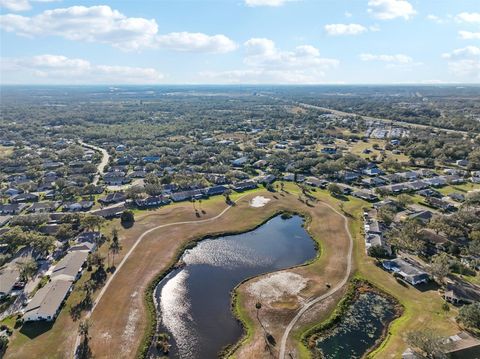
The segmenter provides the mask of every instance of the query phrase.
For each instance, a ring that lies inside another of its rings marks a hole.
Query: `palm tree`
[[[112,237],[112,242],[109,247],[109,251],[111,251],[112,255],[112,267],[114,267],[115,266],[114,262],[115,254],[118,254],[121,249],[121,245],[119,244],[118,237],[114,237],[113,239]]]

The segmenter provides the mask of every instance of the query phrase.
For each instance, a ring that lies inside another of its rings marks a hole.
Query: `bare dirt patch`
[[[305,278],[295,273],[289,272],[280,272],[268,275],[255,282],[251,283],[246,289],[248,293],[264,304],[272,306],[275,302],[287,300],[289,303],[292,299],[296,299],[299,301],[304,300],[299,296],[301,291],[307,287],[308,279]]]
[[[249,203],[251,207],[256,208],[264,207],[271,199],[261,196],[256,196]]]

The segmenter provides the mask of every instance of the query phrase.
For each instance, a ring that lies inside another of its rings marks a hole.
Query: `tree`
[[[75,233],[72,228],[72,225],[70,224],[61,224],[58,228],[57,233],[56,231],[55,236],[58,240],[63,241],[67,240],[73,237]]]
[[[94,229],[100,230],[101,227],[105,220],[103,217],[95,215],[87,214],[80,219],[80,224],[84,229],[91,230],[96,230]]]
[[[223,194],[223,195],[225,198],[226,203],[228,204],[232,203],[231,200],[230,195],[231,197],[232,191],[229,189],[227,189]]]
[[[125,195],[126,193],[126,198],[130,199],[135,200],[139,199],[144,191],[142,187],[138,186],[132,186],[132,187],[126,190]]]
[[[20,273],[20,280],[24,282],[26,282],[35,275],[36,272],[38,267],[36,262],[34,259],[30,258],[25,260],[17,262],[16,265]]]
[[[421,227],[416,221],[412,220],[408,220],[403,222],[401,226],[397,226],[388,232],[387,235],[390,239],[392,244],[401,249],[411,252],[417,253],[422,252],[425,248],[425,242],[420,238],[419,233]]]
[[[117,255],[122,248],[119,242],[118,237],[114,237],[113,236],[112,241],[109,247],[109,250],[112,254],[112,267],[115,267],[114,261],[116,253]]]
[[[387,189],[381,187],[377,187],[376,189],[375,187],[375,193],[381,197],[383,197],[387,196],[389,192],[388,191]]]
[[[400,194],[397,198],[398,203],[404,208],[413,203],[413,201],[412,197],[406,194]]]
[[[98,266],[96,267],[103,265],[103,262],[105,258],[98,253],[99,252],[96,252],[89,254],[87,258],[87,264],[90,266]]]
[[[379,209],[377,215],[378,219],[384,223],[389,227],[392,223],[395,217],[395,211],[392,206],[384,206]]]
[[[128,209],[121,214],[121,223],[124,224],[130,224],[134,223],[135,219],[134,217],[134,213]]]
[[[90,340],[89,333],[90,325],[88,321],[83,321],[79,326],[78,333],[81,338],[81,341],[79,345],[76,350],[76,358],[79,359],[88,359],[92,357],[92,353],[90,348],[89,345],[89,338]]]
[[[375,258],[386,258],[390,255],[389,254],[385,248],[383,246],[379,245],[375,245],[368,248],[368,255]]]
[[[435,231],[436,234],[443,233],[451,238],[461,237],[464,233],[462,229],[458,228],[459,222],[449,216],[441,215],[437,215],[432,218],[427,226]]]
[[[34,253],[42,256],[47,254],[55,248],[55,238],[52,236],[46,236],[33,232],[28,234],[29,243]]]
[[[338,196],[343,194],[343,192],[339,185],[338,185],[334,183],[330,183],[327,187],[327,189],[332,196]]]
[[[408,332],[406,336],[406,341],[417,353],[425,356],[428,358],[441,358],[445,357],[445,352],[450,348],[450,343],[446,342],[444,337],[440,336],[434,331],[430,329],[423,330],[419,330]]]
[[[441,253],[436,255],[432,257],[432,261],[430,267],[431,272],[433,276],[433,277],[437,279],[439,283],[442,283],[444,279],[450,272],[449,255],[444,252]]]
[[[457,320],[465,325],[466,327],[477,330],[480,330],[480,302],[475,302],[475,303],[468,305],[463,306],[460,310],[458,315]]]

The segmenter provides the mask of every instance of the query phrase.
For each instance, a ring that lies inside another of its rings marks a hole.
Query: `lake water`
[[[366,352],[374,346],[376,342],[381,336],[384,329],[395,317],[395,306],[393,302],[385,297],[373,292],[367,292],[360,295],[353,303],[342,318],[339,324],[332,328],[327,330],[327,335],[317,341],[317,348],[323,355],[325,359],[361,358]]]
[[[315,244],[303,227],[303,220],[299,215],[285,220],[277,216],[256,229],[246,233],[203,240],[195,247],[186,251],[182,257],[185,266],[171,272],[160,282],[155,291],[159,323],[159,332],[167,332],[171,338],[170,358],[215,358],[224,347],[239,340],[243,333],[242,327],[231,312],[231,291],[242,281],[250,277],[300,264],[312,259],[316,256]],[[156,350],[152,347],[152,353]]]

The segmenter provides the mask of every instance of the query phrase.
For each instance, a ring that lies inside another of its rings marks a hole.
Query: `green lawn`
[[[354,250],[354,256],[356,271],[356,275],[369,281],[382,290],[396,298],[404,307],[404,314],[392,323],[387,338],[374,353],[368,357],[383,358],[395,358],[400,356],[407,346],[404,341],[404,334],[409,331],[428,327],[443,335],[451,335],[459,330],[454,320],[458,310],[452,307],[448,313],[442,310],[443,300],[435,290],[421,291],[411,286],[404,287],[395,280],[393,276],[377,266],[374,259],[365,254],[364,240],[361,232],[362,224],[361,216],[364,207],[371,205],[359,199],[349,197],[349,201],[343,202],[343,209],[352,216],[349,225],[350,230],[354,238],[355,243]],[[333,198],[325,190],[317,190],[315,195],[320,199],[333,204],[338,208],[339,201]]]

